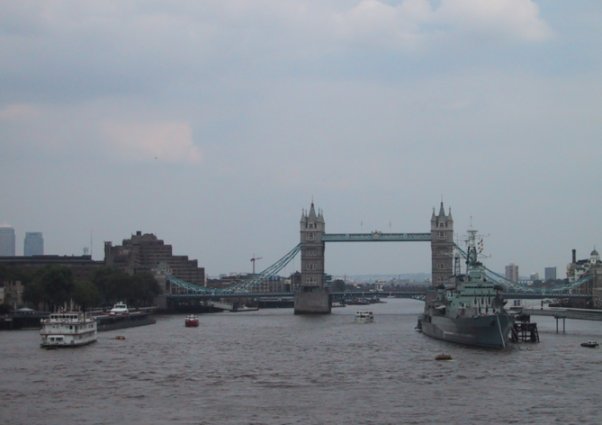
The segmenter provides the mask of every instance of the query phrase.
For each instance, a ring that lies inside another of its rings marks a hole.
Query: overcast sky
[[[299,218],[312,201],[324,214],[327,232],[429,232],[432,209],[442,201],[452,210],[459,242],[471,224],[485,235],[486,264],[497,272],[513,261],[524,276],[554,265],[562,278],[574,247],[580,259],[602,244],[602,1],[551,0],[288,0],[2,1],[0,7],[0,223],[16,228],[18,254],[22,254],[25,231],[43,231],[46,254],[79,255],[92,242],[93,258],[102,261],[104,240],[119,244],[138,230],[154,234],[173,246],[175,254],[196,258],[210,276],[233,272],[250,272],[252,254],[258,255],[257,271],[271,265],[299,242]],[[430,272],[430,245],[423,243],[327,244],[326,270],[333,274]],[[299,257],[283,273],[299,269]]]

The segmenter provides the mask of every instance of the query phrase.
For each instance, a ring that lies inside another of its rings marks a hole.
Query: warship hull
[[[428,315],[424,315],[419,319],[418,328],[426,335],[438,339],[451,342],[478,347],[500,349],[507,347],[509,340],[509,336],[513,323],[512,317],[507,314],[498,314],[494,315],[481,316],[470,318],[451,318],[446,316]]]

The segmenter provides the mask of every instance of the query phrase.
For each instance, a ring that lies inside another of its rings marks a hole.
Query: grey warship
[[[466,268],[466,274],[456,274],[450,281],[429,292],[426,297],[424,314],[419,317],[417,329],[426,335],[441,340],[467,345],[486,348],[502,349],[508,346],[510,332],[514,322],[513,318],[504,308],[505,302],[502,295],[503,287],[487,280],[484,266],[477,258],[476,230],[469,230],[469,236],[467,241]]]

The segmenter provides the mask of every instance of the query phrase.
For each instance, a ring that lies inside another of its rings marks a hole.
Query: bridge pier
[[[327,289],[318,287],[304,287],[295,293],[294,302],[294,314],[330,314],[332,307],[332,299]]]

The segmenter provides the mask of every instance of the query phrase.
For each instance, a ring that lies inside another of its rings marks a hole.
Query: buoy
[[[435,358],[435,360],[451,360],[452,358],[450,354],[440,353],[442,354],[438,354]]]
[[[116,336],[115,339],[118,340],[124,340],[126,339],[125,336]]]

